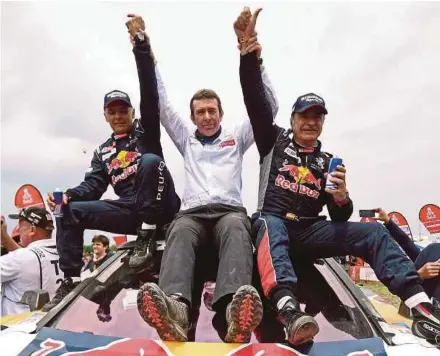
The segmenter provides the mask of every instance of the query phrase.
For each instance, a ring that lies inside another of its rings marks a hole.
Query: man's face
[[[308,109],[301,113],[295,113],[292,122],[292,130],[294,131],[295,137],[300,143],[305,142],[312,142],[316,141],[321,134],[324,120],[324,115],[323,110],[320,106],[316,106]]]
[[[100,256],[104,255],[106,251],[106,249],[102,243],[100,242],[94,242],[93,245],[93,250],[95,255]]]
[[[217,99],[213,98],[209,99],[194,100],[192,106],[193,104],[193,115],[191,119],[197,127],[198,131],[203,135],[208,136],[212,136],[219,130],[222,117],[219,110],[218,105]]]
[[[19,220],[19,229],[21,240],[22,245],[25,247],[29,245],[33,240],[34,234],[35,236],[36,227],[24,220]]]
[[[133,123],[134,112],[133,108],[126,103],[122,101],[115,101],[106,106],[104,110],[104,115],[107,121],[110,125],[114,133],[117,135],[123,134],[131,132]]]

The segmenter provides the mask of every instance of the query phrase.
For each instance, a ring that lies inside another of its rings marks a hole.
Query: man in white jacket
[[[49,293],[50,299],[54,296],[58,285],[63,279],[63,274],[59,267],[58,262],[59,258],[56,247],[56,243],[51,237],[54,227],[51,214],[46,209],[35,207],[30,207],[22,210],[18,215],[10,215],[10,218],[14,218],[19,219],[19,227],[22,244],[25,248],[20,248],[0,257],[1,297],[1,315],[17,314],[29,311],[29,307],[20,301],[25,291],[43,289]]]
[[[254,142],[251,124],[247,118],[240,124],[230,129],[221,126],[224,112],[219,96],[212,89],[201,89],[194,94],[190,101],[191,119],[196,127],[188,127],[169,102],[156,65],[156,78],[142,78],[146,82],[158,85],[149,89],[158,91],[161,122],[184,159],[185,177],[185,188],[182,200],[181,210],[168,228],[166,236],[167,242],[161,265],[159,284],[147,283],[140,290],[138,296],[138,310],[147,323],[156,329],[161,339],[171,341],[186,341],[189,327],[189,308],[196,302],[192,300],[192,287],[194,283],[194,271],[198,257],[207,250],[215,252],[218,267],[213,305],[216,314],[214,324],[224,324],[216,329],[225,342],[249,342],[251,334],[262,318],[262,303],[257,291],[252,287],[253,249],[250,233],[250,223],[241,197],[242,177],[242,163],[244,154]],[[148,37],[144,31],[143,21],[140,16],[132,15],[128,25],[133,44],[150,53],[148,60],[154,61]],[[265,70],[261,67],[265,88],[275,113],[278,109],[276,98]],[[237,36],[248,27],[250,18],[245,10],[235,25]],[[261,53],[261,47],[254,41],[254,49]],[[253,29],[247,29],[253,34],[256,41]]]

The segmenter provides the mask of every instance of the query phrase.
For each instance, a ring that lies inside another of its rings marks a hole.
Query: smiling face
[[[104,115],[106,120],[110,125],[115,135],[126,134],[131,132],[133,124],[134,113],[134,109],[124,101],[114,101],[105,107],[104,111]]]
[[[93,243],[93,251],[96,256],[101,257],[105,255],[107,247],[101,242],[96,241],[94,242]]]
[[[220,129],[220,125],[223,117],[223,112],[220,99],[214,91],[209,89],[202,89],[195,93],[190,102],[191,115],[191,119],[197,127],[198,132],[205,136],[212,136]]]
[[[311,147],[316,145],[318,137],[321,135],[324,120],[325,116],[322,107],[318,106],[315,106],[308,109],[303,112],[296,112],[293,114],[291,123],[294,134],[295,141],[300,144],[307,147]]]

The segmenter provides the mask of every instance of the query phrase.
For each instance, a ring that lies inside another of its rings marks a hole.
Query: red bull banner
[[[386,356],[383,340],[379,338],[373,338],[357,340],[346,340],[327,342],[315,342],[312,347],[308,347],[300,351],[286,345],[273,343],[230,344],[224,343],[210,343],[190,342],[186,343],[174,342],[165,342],[158,340],[135,338],[122,338],[70,332],[49,328],[43,328],[32,341],[18,356],[81,356],[154,356],[207,356],[261,356],[265,355],[288,356]]]
[[[127,237],[126,235],[122,235],[120,236],[113,236],[113,240],[114,240],[116,245],[119,246],[125,243],[126,241],[127,243]]]
[[[419,215],[419,219],[423,224],[430,234],[440,234],[440,209],[437,205],[433,204],[427,204],[420,209]]]
[[[29,207],[36,207],[45,208],[44,200],[39,190],[34,186],[29,184],[25,184],[18,189],[15,196],[15,205],[17,209],[21,209]]]
[[[401,213],[393,211],[388,214],[388,217],[397,225],[412,239],[413,239],[412,233],[408,222],[406,218]]]

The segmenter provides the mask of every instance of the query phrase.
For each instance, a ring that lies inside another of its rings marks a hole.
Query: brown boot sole
[[[261,300],[257,291],[249,286],[244,286],[239,289],[235,295],[231,303],[230,318],[231,318],[227,334],[224,340],[229,343],[246,343],[250,341],[253,330],[260,324],[263,314],[263,309]]]
[[[155,328],[160,338],[165,341],[179,341],[183,342],[187,341],[187,334],[174,320],[170,318],[166,301],[166,297],[157,285],[151,283],[147,283],[140,288],[137,297],[137,305],[139,313],[146,323]]]
[[[292,328],[294,330],[293,335],[289,335],[289,342],[293,345],[300,345],[309,342],[313,341],[314,337],[318,334],[319,330],[319,326],[313,317],[307,315],[303,315],[297,320]]]

